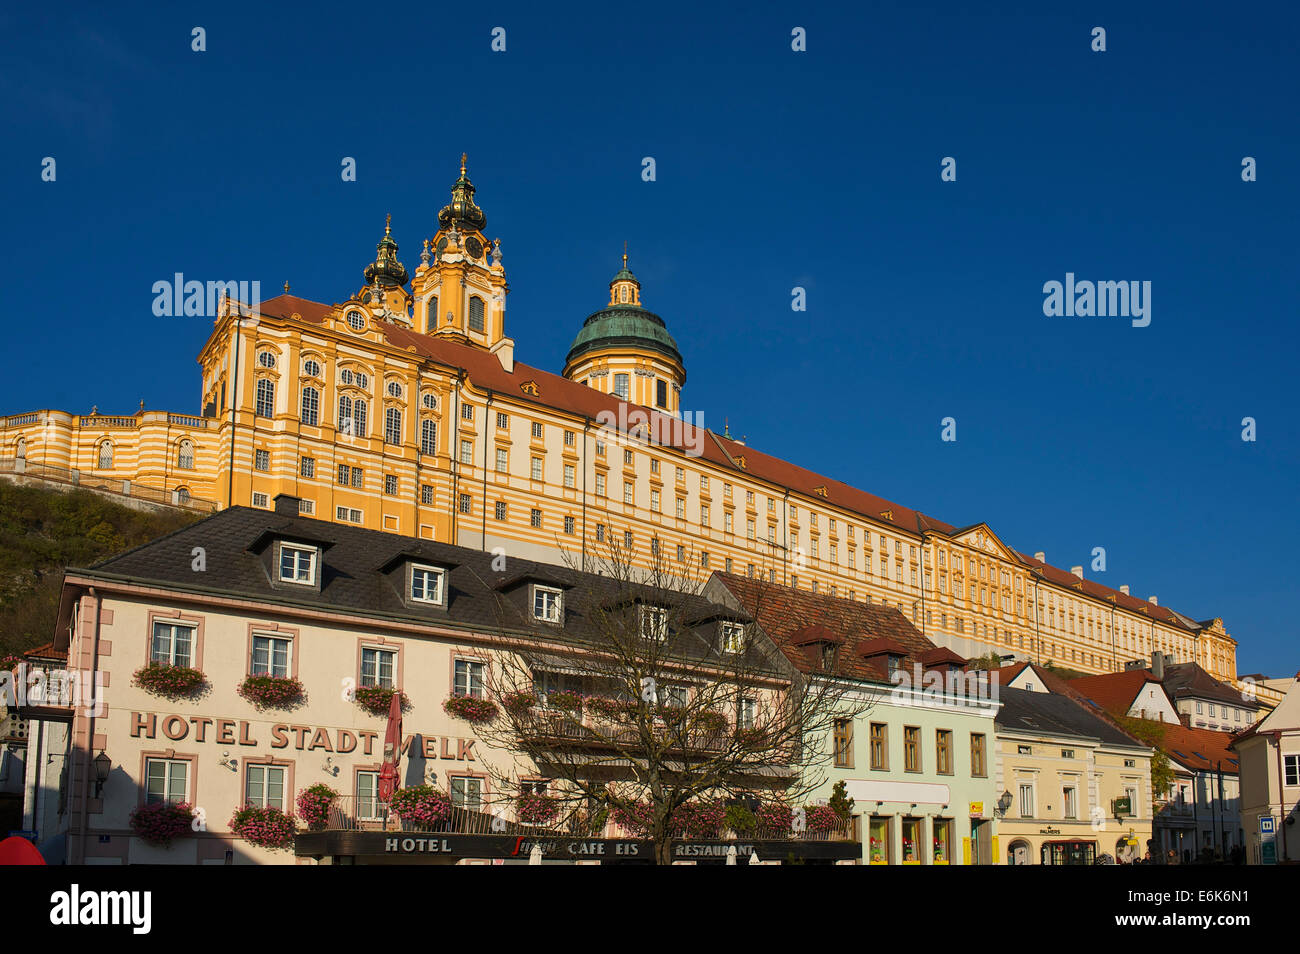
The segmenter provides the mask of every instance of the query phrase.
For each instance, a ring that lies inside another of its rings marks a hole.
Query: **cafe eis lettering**
[[[177,743],[191,737],[198,743],[212,742],[224,745],[257,746],[260,742],[253,732],[261,733],[261,726],[244,720],[131,712],[131,737],[153,740],[162,737]],[[269,744],[272,749],[292,749],[298,751],[348,754],[357,751],[366,756],[374,755],[382,745],[379,731],[358,729],[354,730],[283,723],[276,723],[269,726]],[[412,734],[405,737],[401,751],[403,755],[415,755],[426,760],[477,761],[474,745],[478,740],[454,737]]]

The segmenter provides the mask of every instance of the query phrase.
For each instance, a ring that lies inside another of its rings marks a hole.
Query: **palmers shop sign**
[[[311,752],[318,751],[347,754],[358,750],[367,757],[383,749],[379,731],[278,723],[268,726],[237,719],[131,712],[131,737],[154,740],[160,737],[178,742],[191,737],[198,743],[212,742],[223,745],[257,746],[262,742],[258,737],[266,730],[270,748]],[[404,739],[401,754],[431,760],[477,761],[474,749],[475,739],[413,734]]]

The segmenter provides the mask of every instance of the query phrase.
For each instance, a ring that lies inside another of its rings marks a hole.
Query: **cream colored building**
[[[223,299],[200,357],[201,383],[198,415],[147,410],[115,416],[37,409],[0,418],[0,470],[157,496],[160,500],[269,508],[279,493],[302,497],[304,514],[386,531],[557,562],[615,536],[648,564],[656,547],[697,571],[724,570],[833,595],[897,606],[933,641],[968,656],[994,652],[1100,674],[1161,650],[1178,662],[1194,661],[1220,680],[1236,678],[1235,642],[1218,618],[1199,620],[1083,577],[1082,567],[1062,570],[1004,543],[989,523],[952,525],[764,453],[706,427],[683,407],[686,369],[665,321],[645,308],[640,282],[623,261],[603,307],[581,324],[561,376],[517,362],[506,328],[507,284],[499,240],[491,240],[463,163],[451,196],[409,277],[388,227],[354,294],[332,305],[286,293],[256,304]]]
[[[1040,689],[1003,688],[996,723],[996,790],[1001,793],[998,803],[1000,837],[1004,855],[1000,864],[1092,864],[1103,852],[1117,859],[1141,860],[1152,832],[1151,749],[1132,739],[1067,696]]]

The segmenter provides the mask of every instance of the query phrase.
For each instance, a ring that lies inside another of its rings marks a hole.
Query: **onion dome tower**
[[[385,232],[377,247],[377,256],[375,261],[365,267],[364,275],[367,286],[377,284],[385,288],[402,287],[406,285],[409,277],[406,267],[397,259],[398,245],[391,237],[391,213],[386,218]]]
[[[573,342],[566,359],[564,376],[623,399],[676,416],[680,414],[680,391],[686,380],[684,365],[676,343],[660,316],[642,307],[640,282],[628,268],[625,248],[622,267],[610,281],[610,298],[605,308],[589,316]]]
[[[485,238],[486,215],[474,200],[475,188],[467,174],[467,157],[462,153],[459,176],[452,185],[451,201],[438,212],[438,230],[426,246],[414,278],[415,330],[480,347],[495,353],[507,369],[513,368],[513,341],[506,337],[504,327],[505,302],[508,291],[499,244]]]

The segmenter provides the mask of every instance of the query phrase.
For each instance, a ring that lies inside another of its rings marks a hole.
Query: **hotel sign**
[[[131,738],[156,739],[160,737],[177,742],[190,738],[199,743],[214,742],[220,745],[258,746],[262,727],[246,720],[131,712]],[[368,757],[383,749],[377,730],[350,729],[279,723],[269,726],[269,745],[271,749],[292,749],[296,751],[348,754],[357,751]],[[406,736],[402,746],[402,755],[432,760],[478,761],[474,749],[477,739],[413,734]]]

